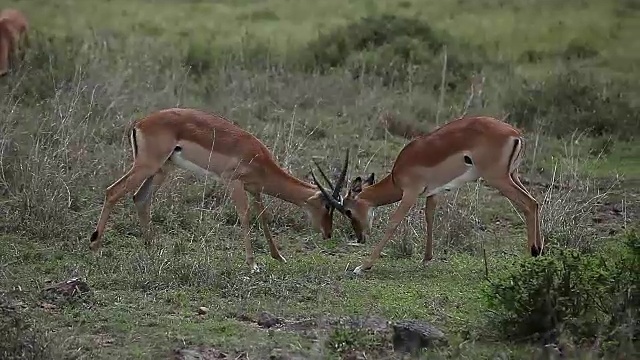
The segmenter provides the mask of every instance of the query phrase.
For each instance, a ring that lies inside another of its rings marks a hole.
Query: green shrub
[[[330,352],[344,356],[361,351],[371,354],[377,352],[381,352],[385,349],[387,340],[383,338],[381,334],[377,334],[374,330],[349,326],[338,326],[331,331],[328,338],[325,343]]]
[[[439,89],[443,62],[443,54],[446,46],[447,58],[447,78],[446,85],[449,90],[455,90],[462,83],[462,88],[466,90],[469,77],[475,71],[479,70],[487,60],[480,50],[454,40],[447,34],[434,30],[427,22],[418,19],[388,15],[365,17],[345,26],[320,35],[317,39],[312,41],[302,50],[301,61],[307,71],[326,71],[332,68],[345,67],[356,77],[362,74],[371,74],[382,78],[386,85],[408,82],[424,84],[435,89]]]
[[[551,249],[544,257],[523,259],[512,265],[504,274],[490,281],[484,295],[491,313],[491,322],[499,332],[512,339],[528,339],[542,337],[548,342],[555,342],[560,334],[568,336],[576,342],[603,340],[600,344],[620,346],[638,341],[638,286],[640,279],[640,241],[636,232],[630,232],[626,236],[626,247],[619,251],[608,251],[606,256],[587,255],[568,249]]]
[[[608,340],[614,345],[618,347],[622,346],[626,343],[637,343],[640,337],[640,235],[634,228],[625,234],[625,251],[611,272],[611,287],[609,293],[613,296],[610,314],[609,329],[611,334]]]
[[[554,254],[538,258],[528,258],[514,265],[507,274],[491,282],[487,298],[490,309],[501,315],[497,320],[506,333],[520,338],[538,334],[544,335],[558,328],[562,325],[576,328],[574,330],[591,328],[603,320],[594,300],[601,297],[605,287],[603,283],[606,276],[601,270],[607,267],[602,259],[587,258],[572,250],[554,250]]]
[[[509,93],[509,97],[505,100],[505,110],[511,113],[511,118],[518,121],[518,125],[531,130],[543,130],[555,136],[562,136],[569,135],[575,131],[582,132],[596,136],[611,134],[620,136],[624,138],[637,134],[640,129],[640,108],[630,101],[631,96],[621,84],[603,82],[586,72],[574,69],[557,71],[549,76],[546,80],[525,85],[521,88]]]

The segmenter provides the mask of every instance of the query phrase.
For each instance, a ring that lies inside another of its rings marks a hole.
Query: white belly
[[[215,181],[219,181],[221,176],[210,169],[206,169],[184,158],[181,154],[181,152],[173,152],[169,159],[177,166],[200,176],[209,178]]]
[[[470,181],[473,181],[479,178],[475,167],[469,167],[467,171],[458,177],[455,178],[447,183],[432,189],[428,189],[427,196],[435,195],[443,192],[453,190],[457,188]]]

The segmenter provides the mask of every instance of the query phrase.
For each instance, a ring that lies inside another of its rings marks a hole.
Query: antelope
[[[16,9],[5,9],[0,12],[0,77],[8,74],[10,61],[28,43],[28,37],[27,33],[29,28],[28,22],[23,13]]]
[[[271,257],[282,262],[287,262],[279,251],[267,226],[266,214],[262,199],[262,193],[276,197],[302,208],[310,218],[313,228],[320,231],[324,239],[331,238],[332,228],[333,208],[315,185],[298,179],[279,166],[270,150],[258,139],[221,116],[187,108],[170,108],[157,111],[134,122],[128,135],[133,154],[133,163],[129,171],[106,189],[106,195],[96,228],[90,238],[90,249],[96,252],[102,245],[102,240],[108,217],[114,206],[123,196],[134,191],[133,199],[145,241],[150,241],[150,207],[152,197],[171,171],[177,167],[204,176],[219,180],[226,184],[240,220],[245,249],[246,261],[252,271],[259,271],[254,256],[249,233],[250,228],[249,199],[247,193],[251,194],[251,203],[257,212],[263,233],[268,242]],[[336,183],[338,191],[331,195],[337,197],[345,182],[346,164]]]
[[[433,259],[433,221],[439,194],[455,189],[468,182],[483,178],[488,185],[494,188],[511,201],[524,213],[527,230],[527,241],[531,256],[537,257],[542,254],[544,242],[540,234],[539,204],[521,182],[518,175],[518,168],[522,161],[524,153],[524,140],[520,131],[506,123],[491,117],[461,117],[409,142],[397,155],[390,174],[376,183],[374,172],[365,181],[359,176],[352,181],[345,197],[332,195],[319,183],[312,170],[312,178],[329,204],[349,219],[359,243],[364,243],[368,232],[371,227],[375,207],[401,202],[391,216],[382,239],[374,248],[370,256],[354,269],[354,273],[360,274],[365,270],[371,269],[397,228],[421,195],[426,195],[424,211],[426,230],[423,263],[427,264]],[[316,164],[321,173],[322,169]]]

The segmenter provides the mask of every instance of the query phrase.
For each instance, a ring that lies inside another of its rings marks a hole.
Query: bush
[[[625,248],[617,253],[609,252],[606,256],[585,255],[571,249],[551,249],[545,257],[527,258],[514,264],[506,273],[490,282],[484,293],[489,308],[492,312],[491,321],[501,333],[512,339],[526,339],[542,337],[548,342],[556,342],[560,334],[567,335],[576,342],[600,340],[601,344],[618,346],[636,342],[638,337],[638,296],[637,291],[640,278],[640,241],[636,232],[632,231],[626,235]]]
[[[546,80],[526,85],[520,89],[510,93],[510,97],[505,101],[505,109],[518,121],[518,125],[531,130],[543,130],[555,136],[562,136],[569,135],[575,131],[583,131],[590,135],[598,136],[611,134],[623,137],[628,137],[638,133],[640,126],[640,108],[632,103],[623,86],[619,84],[601,82],[590,74],[576,69],[557,71],[549,76]]]
[[[479,50],[457,42],[447,34],[436,31],[425,21],[391,15],[365,17],[344,27],[320,35],[317,39],[310,42],[302,51],[301,60],[304,68],[308,71],[326,71],[332,68],[345,67],[356,77],[362,74],[371,74],[382,78],[386,85],[407,82],[426,84],[435,89],[439,88],[443,61],[443,49],[447,48],[447,86],[449,90],[454,90],[463,82],[465,91],[468,79],[472,73],[480,68],[487,59]]]

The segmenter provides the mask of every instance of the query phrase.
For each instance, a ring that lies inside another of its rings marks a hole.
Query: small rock
[[[202,306],[197,309],[197,313],[200,315],[206,315],[209,311],[210,310],[206,307]]]
[[[433,325],[415,320],[403,320],[393,324],[393,344],[396,351],[415,353],[421,348],[424,348],[432,346],[437,342],[447,342],[447,340],[444,333]]]
[[[44,292],[54,293],[66,297],[72,297],[78,294],[86,293],[90,291],[88,284],[79,278],[72,278],[72,279],[52,285],[50,285],[44,288]]]
[[[262,327],[265,328],[270,328],[279,324],[283,324],[283,320],[265,311],[262,311],[258,316],[257,324]]]

